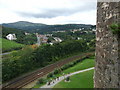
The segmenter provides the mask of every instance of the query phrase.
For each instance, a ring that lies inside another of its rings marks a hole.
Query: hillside
[[[4,27],[2,27],[2,37],[5,38],[6,38],[6,37],[8,34],[13,33],[17,35],[17,37],[22,36],[24,35],[25,31],[20,30],[12,28]]]
[[[43,26],[45,26],[45,24],[33,23],[25,21],[18,21],[20,22],[10,23],[6,23],[2,24],[3,26],[8,27],[20,29],[24,30],[28,30],[32,28],[37,28]]]
[[[37,41],[36,35],[31,33],[29,35],[25,35],[25,31],[18,29],[5,27],[2,27],[2,37],[6,39],[6,36],[11,33],[11,34],[15,34],[17,38],[18,39],[14,41],[22,44],[30,45],[31,44],[35,44]]]
[[[78,29],[83,28],[87,29],[91,28],[95,28],[95,25],[91,25],[81,24],[71,24],[57,25],[49,25],[38,23],[34,23],[23,21],[18,21],[20,22],[10,23],[3,23],[2,25],[6,27],[8,27],[20,29],[31,32],[35,33],[36,32],[41,33],[45,33],[55,31],[59,31],[66,30],[64,31],[68,30],[66,31],[73,29]]]
[[[24,45],[22,44],[17,43],[13,41],[10,41],[6,39],[0,38],[0,40],[2,43],[2,52],[9,52],[9,51],[21,49]]]

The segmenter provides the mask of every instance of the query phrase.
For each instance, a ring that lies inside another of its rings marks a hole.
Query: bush
[[[85,57],[81,59],[75,61],[65,65],[61,67],[61,70],[64,70],[70,68],[68,67],[72,67],[83,60],[90,57],[90,56],[86,57]]]
[[[72,63],[75,65],[78,63],[76,61]]]
[[[46,83],[46,79],[44,78],[40,78],[37,83],[37,84],[41,84]]]
[[[72,63],[69,64],[69,67],[73,67],[74,65],[73,61]]]
[[[53,73],[56,74],[58,74],[60,72],[59,69],[55,69]]]
[[[63,66],[62,65],[61,69],[64,70],[68,68],[68,64]]]
[[[61,67],[61,70],[64,70],[70,67],[72,67],[76,64],[73,62],[68,64],[67,64]]]
[[[70,81],[70,77],[69,75],[66,79],[66,81]]]
[[[50,78],[54,76],[53,72],[52,72],[48,74],[47,77],[48,78]]]

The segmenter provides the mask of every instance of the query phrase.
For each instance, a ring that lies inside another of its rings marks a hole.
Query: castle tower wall
[[[97,23],[96,40],[96,61],[94,77],[94,87],[97,88],[120,88],[120,36],[117,34],[113,34],[113,33],[110,29],[110,25],[115,24],[116,24],[120,23],[120,0],[116,0],[119,2],[97,2]]]

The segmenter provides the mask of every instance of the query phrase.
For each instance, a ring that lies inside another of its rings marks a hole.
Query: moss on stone
[[[120,23],[118,24],[114,24],[116,23],[112,24],[111,23],[110,28],[114,35],[115,34],[120,34]]]

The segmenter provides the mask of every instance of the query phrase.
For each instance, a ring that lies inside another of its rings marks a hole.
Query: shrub
[[[74,66],[74,63],[71,63],[67,64],[61,67],[62,70],[64,70],[70,67]]]
[[[66,79],[66,81],[70,81],[70,77],[69,75]]]
[[[60,72],[59,69],[55,69],[53,73],[56,74],[58,74]]]
[[[46,83],[46,79],[44,78],[40,78],[37,83],[37,84],[41,84]]]
[[[77,63],[76,61],[72,63],[74,63],[75,66]]]
[[[70,66],[67,64],[63,66],[62,65],[61,69],[64,70],[68,68]]]
[[[53,72],[52,72],[48,74],[47,77],[48,78],[50,78],[54,76]]]
[[[69,64],[69,67],[73,67],[74,65],[73,61],[72,63]]]

